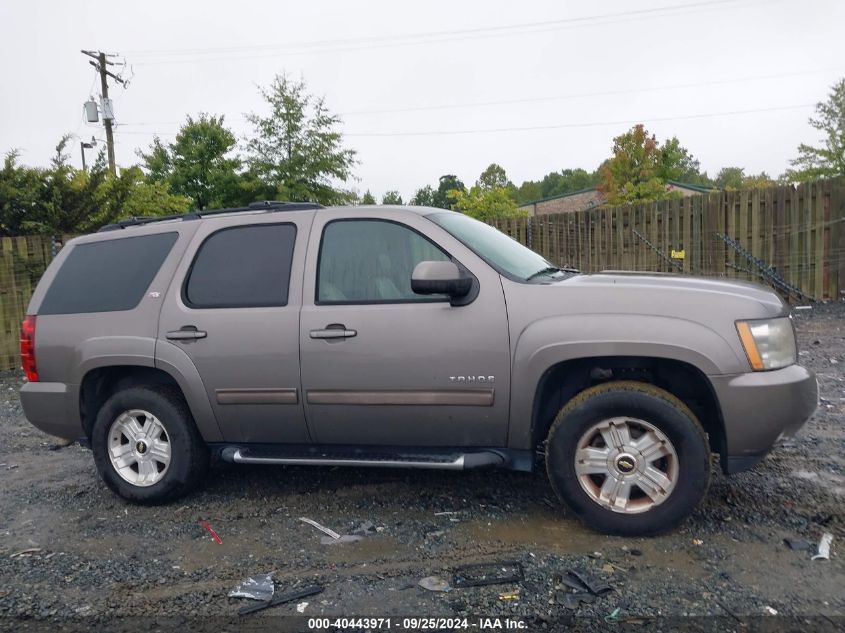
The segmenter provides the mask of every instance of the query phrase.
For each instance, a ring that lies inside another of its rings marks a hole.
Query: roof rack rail
[[[244,212],[266,211],[270,212],[281,211],[312,210],[326,208],[319,203],[307,202],[267,201],[251,202],[247,207],[227,208],[205,211],[196,211],[180,214],[161,216],[150,216],[134,217],[101,227],[97,232],[104,232],[118,230],[133,226],[165,221],[179,220],[186,221],[198,220],[213,215]]]

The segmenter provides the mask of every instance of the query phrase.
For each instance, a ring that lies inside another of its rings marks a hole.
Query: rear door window
[[[209,236],[200,247],[188,275],[183,292],[183,301],[191,308],[229,308],[287,306],[291,270],[296,234],[296,225],[285,223],[238,226],[220,230]]]
[[[37,313],[46,315],[122,311],[132,309],[138,305],[178,238],[177,232],[130,237],[79,244],[74,246],[57,273],[46,293]]]

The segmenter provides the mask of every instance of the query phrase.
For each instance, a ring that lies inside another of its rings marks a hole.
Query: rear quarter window
[[[135,308],[141,300],[178,238],[178,232],[112,239],[75,245],[56,274],[37,312],[44,315],[123,311]]]

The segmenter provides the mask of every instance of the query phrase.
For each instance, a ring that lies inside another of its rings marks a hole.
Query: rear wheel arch
[[[566,360],[551,366],[542,375],[537,385],[533,402],[531,422],[532,447],[539,448],[545,440],[557,414],[565,405],[582,392],[594,386],[611,382],[632,381],[654,385],[677,398],[694,413],[708,435],[711,451],[719,454],[724,469],[727,456],[726,436],[722,414],[715,392],[709,380],[701,370],[690,363],[666,358],[642,356],[601,356]]]
[[[106,401],[115,393],[132,387],[145,386],[166,386],[176,391],[184,398],[184,394],[176,378],[167,372],[157,368],[137,365],[107,365],[90,369],[84,376],[81,382],[79,392],[79,406],[83,429],[86,437],[90,440],[98,412]]]

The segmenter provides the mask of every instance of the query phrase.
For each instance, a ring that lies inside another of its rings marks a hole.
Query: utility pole
[[[101,106],[106,134],[107,151],[109,170],[112,175],[116,176],[116,170],[113,131],[113,123],[114,115],[111,103],[108,96],[108,77],[110,77],[120,84],[126,87],[128,82],[121,77],[109,71],[107,67],[115,64],[107,59],[108,55],[101,51],[91,51],[81,50],[82,53],[97,61],[88,61],[100,73],[101,93]]]
[[[112,121],[113,112],[106,112],[106,106],[109,102],[106,62],[106,56],[104,52],[99,52],[98,57],[101,86],[101,92],[103,108],[104,109],[103,116],[106,134],[107,149],[109,169],[113,177],[116,175],[116,170]]]

